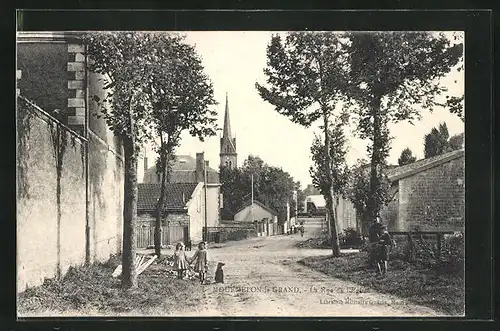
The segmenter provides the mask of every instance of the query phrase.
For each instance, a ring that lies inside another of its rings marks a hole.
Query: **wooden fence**
[[[172,245],[178,242],[183,242],[187,243],[188,239],[188,226],[172,225],[163,225],[161,228],[161,245]],[[136,228],[136,248],[146,248],[150,246],[154,245],[154,227],[147,225],[143,225]]]

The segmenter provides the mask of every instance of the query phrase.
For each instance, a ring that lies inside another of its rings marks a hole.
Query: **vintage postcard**
[[[391,31],[369,32],[335,31],[18,31],[16,53],[17,77],[17,317],[91,316],[236,317],[272,316],[279,317],[411,317],[464,316],[465,310],[465,198],[464,51],[466,43],[464,31]]]

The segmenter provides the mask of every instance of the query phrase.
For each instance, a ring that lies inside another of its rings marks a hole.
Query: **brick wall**
[[[410,230],[417,228],[424,230],[447,230],[460,231],[464,229],[465,213],[465,191],[464,182],[465,166],[464,157],[460,157],[433,168],[427,170],[406,178],[399,180],[399,221],[397,226],[398,230]]]

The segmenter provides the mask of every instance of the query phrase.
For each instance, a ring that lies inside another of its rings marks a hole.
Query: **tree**
[[[91,60],[89,64],[89,70],[103,76],[105,80],[104,88],[106,92],[103,101],[97,96],[92,96],[93,101],[97,102],[101,112],[96,116],[104,118],[111,131],[122,140],[124,152],[124,211],[122,269],[122,286],[128,288],[137,286],[137,279],[135,261],[135,222],[137,214],[137,157],[142,143],[151,137],[147,126],[151,117],[149,97],[146,92],[146,83],[152,79],[150,66],[155,62],[154,53],[156,46],[149,43],[149,35],[137,32],[94,32],[86,35],[82,38],[87,45],[87,52]]]
[[[357,221],[358,227],[358,231],[364,235],[368,233],[368,229],[370,224],[367,220],[371,219],[366,215],[371,211],[367,208],[370,200],[370,164],[365,160],[358,160],[356,164],[349,170],[349,176],[347,192],[346,194],[348,199],[352,202],[355,208],[358,220],[362,222],[360,225]],[[391,183],[384,174],[380,179],[380,191],[379,195],[384,203],[388,201],[387,192]]]
[[[413,156],[412,151],[408,148],[404,148],[406,149],[403,149],[400,156],[398,160],[398,165],[401,166],[410,164],[415,162],[417,157]]]
[[[459,43],[451,44],[450,40],[442,34],[426,32],[356,32],[347,34],[349,41],[347,47],[350,69],[350,83],[348,91],[350,100],[356,104],[354,111],[358,118],[358,131],[361,137],[372,141],[367,150],[370,156],[370,189],[366,217],[374,218],[387,200],[381,182],[390,146],[388,123],[406,120],[410,122],[421,117],[420,109],[431,109],[438,103],[436,97],[445,93],[447,89],[440,85],[440,79],[459,63],[463,52],[463,45]]]
[[[448,141],[449,137],[449,133],[446,124],[444,122],[439,125],[439,128],[432,128],[429,134],[426,135],[424,139],[424,152],[425,158],[436,156],[442,154],[451,150]]]
[[[174,160],[175,149],[180,143],[181,134],[186,130],[193,136],[198,137],[200,141],[204,141],[205,137],[216,135],[216,112],[209,107],[216,104],[213,95],[213,88],[209,78],[203,73],[204,69],[194,47],[184,43],[184,38],[175,35],[157,34],[152,36],[152,40],[160,50],[156,68],[152,73],[153,79],[148,86],[152,101],[153,117],[153,124],[159,137],[160,143],[157,149],[158,155],[157,171],[161,177],[161,185],[160,194],[156,208],[156,213],[154,239],[155,252],[157,256],[161,256],[161,220],[164,215],[166,192],[166,182],[170,182],[170,162]]]
[[[451,137],[450,138],[448,142],[449,148],[452,150],[458,150],[462,149],[464,142],[464,133],[459,133],[461,134],[457,134]]]
[[[326,161],[326,177],[329,182],[333,182],[333,175],[331,167],[332,159],[330,152],[331,139],[329,129],[329,121],[337,105],[343,96],[342,90],[348,84],[345,75],[347,64],[340,40],[337,34],[329,32],[310,33],[306,32],[292,32],[287,34],[285,40],[281,39],[280,35],[274,35],[267,47],[267,66],[264,70],[267,80],[267,87],[256,82],[256,87],[262,99],[272,104],[277,112],[287,117],[295,123],[308,127],[317,120],[321,119],[323,123],[324,142]],[[330,219],[332,231],[332,252],[335,257],[340,256],[340,251],[336,228],[336,221],[333,208],[333,202],[334,198],[333,185],[329,186],[333,189],[327,194],[326,204]]]
[[[295,209],[295,201],[293,198],[293,192],[300,184],[295,182],[291,176],[280,168],[271,166],[267,164],[259,157],[250,155],[245,161],[241,168],[234,168],[220,167],[221,188],[224,198],[224,212],[232,215],[242,207],[244,203],[250,201],[252,188],[252,174],[254,178],[253,183],[254,199],[263,203],[277,212],[279,221],[284,221],[286,213],[286,204],[289,202],[293,212]]]
[[[314,163],[309,170],[313,184],[320,192],[324,196],[326,200],[331,189],[335,194],[334,207],[335,213],[338,207],[339,197],[345,195],[348,179],[348,168],[346,162],[346,156],[347,152],[345,135],[343,130],[344,122],[339,121],[330,125],[332,128],[330,134],[331,139],[330,150],[330,155],[332,159],[331,167],[333,176],[331,182],[327,176],[327,160],[323,143],[321,137],[316,136],[311,147],[312,159]]]

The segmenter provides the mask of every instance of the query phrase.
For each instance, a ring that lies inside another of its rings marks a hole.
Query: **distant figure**
[[[301,236],[302,238],[304,235],[304,225],[302,224],[300,228]]]
[[[174,253],[174,259],[173,270],[177,270],[177,278],[179,279],[183,279],[185,270],[188,269],[188,264],[186,256],[185,257],[184,245],[183,243],[179,243],[176,245],[176,249]]]
[[[191,260],[191,264],[195,261],[196,261],[194,269],[199,275],[201,285],[205,283],[205,277],[208,270],[208,252],[206,248],[206,243],[204,242],[200,242],[198,246],[198,249],[193,256]]]
[[[375,251],[374,257],[377,267],[377,272],[379,276],[385,276],[387,271],[388,266],[389,254],[389,250],[395,246],[395,242],[391,237],[384,224],[381,229],[379,236],[379,240],[377,244],[377,248]]]

